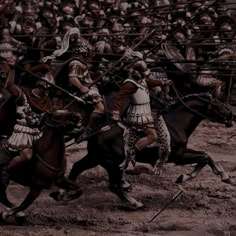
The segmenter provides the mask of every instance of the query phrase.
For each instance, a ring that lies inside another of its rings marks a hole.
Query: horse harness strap
[[[196,110],[189,107],[183,100],[180,96],[178,92],[176,87],[175,87],[173,83],[172,86],[179,100],[184,106],[185,107],[192,112],[204,118],[207,118],[207,116],[201,113]],[[212,98],[213,100],[212,96],[209,96],[210,100],[209,104],[208,105],[208,112],[212,107]],[[207,101],[205,99],[201,98],[201,100]]]
[[[58,173],[58,175],[63,174],[64,172],[64,168],[58,168],[54,167],[47,162],[41,158],[41,156],[36,153],[37,154],[35,154],[38,160],[46,167],[50,170],[54,172]]]

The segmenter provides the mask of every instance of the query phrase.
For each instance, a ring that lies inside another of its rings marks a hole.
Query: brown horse
[[[18,213],[27,209],[40,194],[43,189],[47,189],[54,185],[67,190],[73,190],[76,197],[80,195],[81,191],[79,187],[71,181],[64,177],[66,166],[65,152],[64,133],[65,131],[73,128],[78,121],[78,116],[71,112],[65,111],[58,111],[46,116],[42,129],[43,135],[33,146],[33,156],[32,160],[18,168],[10,173],[10,179],[22,185],[30,187],[30,191],[25,199],[18,207],[14,207],[9,210],[3,212],[2,214],[3,220],[10,216],[14,216]],[[6,192],[6,186],[1,185],[0,194],[0,202],[8,207],[12,207],[14,205],[7,199]],[[4,152],[3,147],[1,152]]]

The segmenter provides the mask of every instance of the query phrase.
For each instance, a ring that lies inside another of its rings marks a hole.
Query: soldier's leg
[[[133,145],[132,145],[128,151],[128,159],[126,164],[125,164],[127,167],[130,160],[134,167],[136,162],[135,160],[136,158],[136,153],[140,151],[149,145],[157,141],[157,135],[156,130],[152,127],[148,127],[144,130],[144,134],[145,136],[141,138]]]
[[[26,148],[21,151],[19,156],[17,156],[11,160],[11,161],[8,165],[6,169],[7,171],[8,169],[8,171],[20,166],[20,165],[24,164],[24,163],[29,161],[32,157],[32,149],[30,148]]]
[[[163,166],[168,160],[169,155],[171,151],[170,142],[171,142],[170,137],[170,135],[168,129],[162,116],[159,116],[157,119],[156,128],[158,135],[159,153],[159,163],[156,163],[153,172],[156,174],[160,174],[161,169]]]
[[[140,151],[149,145],[155,142],[155,140],[156,142],[158,137],[155,129],[156,128],[148,127],[144,130],[144,134],[145,136],[141,138],[136,142],[135,147],[138,151]]]

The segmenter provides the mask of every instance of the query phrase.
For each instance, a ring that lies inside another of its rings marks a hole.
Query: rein
[[[193,109],[186,104],[183,100],[179,94],[177,89],[173,83],[172,82],[172,86],[175,93],[178,99],[184,106],[186,108],[193,113],[198,115],[199,116],[204,118],[205,119],[209,118],[208,117],[200,112],[194,109]],[[208,96],[210,97],[210,101],[208,105],[209,105],[208,108],[209,111],[211,108],[211,106],[212,96]],[[199,99],[205,102],[209,102],[206,99],[200,98]]]
[[[47,126],[51,128],[55,128],[58,129],[66,126],[64,125],[66,124],[54,124],[50,123],[47,119],[47,121],[45,121],[45,126]],[[51,120],[53,121],[52,118]]]
[[[50,170],[57,173],[62,174],[64,172],[64,168],[57,168],[53,166],[41,158],[41,156],[36,153],[35,154],[35,155],[40,162],[46,167]]]
[[[112,128],[113,126],[114,128],[114,123],[110,122],[112,121],[108,121],[106,122],[105,122],[99,126],[99,127],[94,130],[96,131],[91,132],[87,137],[87,139],[91,138],[93,136],[102,132],[104,132]],[[65,146],[65,148],[67,148],[75,144],[78,144],[76,143],[78,142],[74,141]],[[73,138],[68,141],[68,142],[72,140]]]
[[[59,173],[57,174],[59,175],[64,173],[64,169],[63,167],[59,168],[57,168],[53,166],[43,159],[42,158],[39,154],[35,153],[36,158],[38,159],[40,163],[41,163],[47,168],[53,172]],[[62,127],[63,126],[65,125],[63,124],[64,125],[60,124],[57,125],[53,124],[52,124],[47,120],[44,125],[45,126],[52,128],[56,128],[57,129]]]

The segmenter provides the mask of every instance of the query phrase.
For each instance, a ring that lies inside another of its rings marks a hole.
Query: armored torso
[[[131,103],[128,109],[127,114],[127,118],[128,122],[132,125],[141,127],[143,128],[151,125],[152,126],[154,121],[151,112],[150,102],[149,93],[146,81],[142,79],[139,83],[133,80],[129,79],[128,79],[123,82],[130,82],[136,85],[137,86],[137,90],[131,97]]]
[[[42,133],[37,127],[40,121],[41,117],[42,116],[33,112],[27,100],[26,95],[22,92],[21,97],[20,95],[21,103],[22,104],[18,104],[17,109],[17,118],[16,123],[14,127],[12,135],[9,138],[6,145],[7,145],[8,150],[13,151],[20,151],[26,148],[32,148],[33,143],[37,141],[42,135]]]

